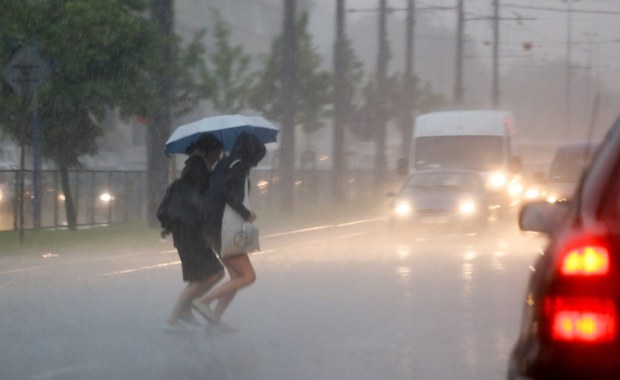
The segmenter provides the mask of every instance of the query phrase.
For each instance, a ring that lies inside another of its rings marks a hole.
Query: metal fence
[[[105,171],[79,170],[70,172],[69,176],[72,195],[76,205],[78,226],[105,224],[133,220],[145,220],[147,216],[147,171]],[[63,228],[67,225],[64,199],[59,172],[54,170],[41,171],[41,228]],[[331,194],[332,170],[297,170],[294,188],[295,204],[318,203],[328,201]],[[18,199],[18,171],[0,171],[0,231],[18,229],[20,210]],[[280,193],[278,189],[279,177],[275,170],[254,169],[252,173],[252,202],[255,207],[271,208],[279,205]],[[349,171],[343,187],[349,201],[364,201],[376,194],[371,171],[365,170]],[[24,229],[34,228],[33,214],[32,171],[25,171]],[[394,187],[394,177],[384,185],[386,189]]]
[[[77,211],[77,222],[79,226],[89,225],[106,224],[123,221],[144,219],[146,214],[145,191],[146,185],[146,171],[69,171],[70,187]],[[61,184],[59,171],[51,170],[41,171],[41,228],[58,228],[67,225],[63,191]],[[0,230],[19,229],[19,216],[21,212],[18,194],[19,171],[0,171]],[[34,203],[32,187],[32,171],[25,171],[24,202],[24,228],[29,229],[34,227],[33,213],[34,209]]]

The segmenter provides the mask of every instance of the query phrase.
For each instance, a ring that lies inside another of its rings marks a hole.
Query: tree
[[[231,28],[223,19],[219,11],[213,10],[215,49],[208,53],[208,62],[213,90],[210,100],[217,111],[223,114],[236,114],[247,108],[251,89],[254,84],[256,75],[248,72],[251,57],[245,53],[241,45],[230,46]]]
[[[2,5],[2,12],[0,12],[0,63],[3,65],[10,60],[22,45],[22,41],[33,41],[39,29],[41,15],[40,11],[32,7],[32,1],[24,0],[5,0]],[[8,135],[17,141],[25,140],[26,135],[16,132],[22,129],[20,116],[26,110],[23,110],[25,104],[4,80],[0,79],[0,126],[3,126]]]
[[[102,133],[101,121],[109,109],[119,108],[128,114],[137,105],[136,98],[146,103],[153,98],[154,87],[147,74],[158,62],[153,53],[156,40],[153,24],[142,16],[145,9],[144,1],[137,0],[100,0],[95,2],[87,0],[56,0],[52,1],[23,1],[20,16],[26,21],[2,30],[2,40],[12,39],[28,45],[35,40],[40,47],[42,57],[53,64],[53,70],[47,82],[39,91],[39,111],[42,127],[42,154],[56,163],[60,170],[68,224],[69,229],[77,229],[77,213],[69,184],[68,170],[78,166],[80,156],[97,152],[96,140]],[[3,125],[17,140],[23,141],[19,124],[5,119]],[[15,103],[16,94],[5,94],[5,100]]]
[[[174,0],[150,0],[152,17],[157,26],[159,41],[155,51],[162,66],[154,74],[154,80],[158,105],[152,112],[152,117],[148,126],[146,139],[147,143],[147,216],[149,226],[154,227],[159,225],[156,215],[158,205],[164,194],[164,190],[169,178],[169,164],[161,153],[161,149],[170,133],[172,118],[172,108],[174,81],[173,69],[174,55],[174,34],[173,30],[174,14]]]
[[[308,133],[324,127],[324,118],[327,112],[327,107],[332,103],[331,88],[331,77],[328,71],[321,69],[322,58],[313,45],[312,37],[308,31],[308,15],[307,11],[299,16],[296,22],[297,26],[297,81],[295,103],[295,124],[300,126]],[[272,41],[271,54],[264,59],[263,69],[259,71],[259,79],[252,91],[250,102],[251,106],[271,120],[281,122],[283,113],[281,102],[280,93],[282,87],[281,78],[282,60],[282,35]]]
[[[177,119],[190,112],[203,100],[211,97],[215,91],[215,85],[214,80],[205,63],[207,51],[203,42],[206,33],[205,29],[195,32],[192,40],[188,43],[184,44],[177,38],[175,39],[176,49],[178,55],[173,62],[173,78],[174,76],[173,94],[171,102],[172,106],[173,114]]]
[[[415,107],[414,111],[419,114],[430,112],[446,107],[449,103],[447,99],[441,95],[434,92],[430,84],[426,83],[421,83],[419,79],[415,76],[407,80],[398,72],[391,75],[386,78],[386,94],[380,95],[376,85],[376,81],[373,76],[369,77],[362,90],[363,98],[363,103],[356,111],[353,117],[352,132],[363,141],[372,141],[374,134],[374,127],[375,123],[376,107],[382,101],[388,116],[386,122],[395,121],[403,112],[403,108],[410,108]],[[412,97],[406,92],[410,92],[413,87],[416,95],[415,104]],[[399,129],[405,138],[407,133],[402,129],[402,125],[399,123]]]
[[[213,91],[204,62],[205,50],[202,40],[205,31],[198,31],[189,43],[183,44],[175,34],[167,39],[170,44],[170,62],[165,62],[158,47],[166,40],[156,32],[156,25],[144,15],[147,9],[147,2],[143,0],[104,0],[95,2],[86,0],[27,1],[11,0],[7,12],[0,14],[0,57],[4,63],[22,42],[37,41],[43,57],[53,63],[53,73],[40,92],[39,108],[43,129],[43,155],[55,161],[60,170],[69,226],[75,229],[77,214],[69,185],[68,170],[79,166],[79,156],[97,153],[96,139],[102,134],[101,120],[108,110],[119,110],[122,117],[138,114],[152,122],[146,134],[153,157],[149,157],[149,161],[162,164],[148,173],[163,180],[162,189],[155,185],[149,195],[150,203],[157,204],[162,197],[157,194],[165,188],[168,164],[162,152],[163,143],[169,134],[168,127],[161,131],[153,126],[158,111],[168,106],[177,115],[185,114]],[[15,140],[30,143],[30,131],[24,133],[19,121],[19,98],[4,84],[0,96],[0,123]],[[157,97],[157,79],[163,76],[170,78],[172,95],[168,103]],[[160,141],[151,137],[156,129],[161,133]]]
[[[362,62],[356,57],[350,42],[344,35],[344,0],[340,0],[338,6],[338,33],[334,46],[334,57],[333,124],[333,143],[332,150],[333,162],[332,185],[332,195],[335,202],[340,203],[345,199],[344,184],[346,180],[347,162],[347,147],[345,131],[351,124],[355,106],[354,102],[358,92],[360,80],[363,76]]]
[[[363,64],[356,54],[350,40],[346,38],[345,42],[344,57],[344,70],[345,74],[343,82],[343,102],[345,110],[345,125],[349,127],[353,125],[356,113],[361,106],[361,94],[364,75]]]

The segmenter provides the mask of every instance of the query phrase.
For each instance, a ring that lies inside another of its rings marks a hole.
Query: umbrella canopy
[[[188,146],[206,133],[212,134],[220,140],[224,146],[224,150],[230,150],[234,144],[237,137],[241,132],[248,132],[254,134],[261,142],[266,143],[276,142],[277,135],[279,131],[278,128],[262,117],[255,116],[233,115],[224,115],[205,118],[198,121],[180,126],[177,128],[166,142],[164,152],[171,155],[175,153],[184,154]]]

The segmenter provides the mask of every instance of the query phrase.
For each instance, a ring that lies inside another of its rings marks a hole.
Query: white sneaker
[[[212,323],[217,323],[217,321],[211,310],[209,306],[203,303],[198,299],[196,299],[192,301],[192,307],[208,321]]]
[[[204,327],[204,324],[198,321],[192,317],[184,316],[183,315],[179,317],[179,320],[186,324],[191,326],[195,328],[200,328]]]
[[[214,333],[235,333],[239,331],[239,329],[235,327],[229,325],[223,322],[218,322],[220,323],[209,323],[206,327],[206,332],[209,333],[213,332]]]
[[[199,327],[194,326],[187,323],[180,319],[179,319],[174,323],[167,323],[164,329],[165,333],[193,333],[199,330]]]

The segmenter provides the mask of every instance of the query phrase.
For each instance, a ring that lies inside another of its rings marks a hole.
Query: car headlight
[[[487,182],[487,186],[492,189],[498,189],[506,185],[507,181],[507,176],[502,173],[494,173],[489,177]]]
[[[412,208],[410,202],[402,200],[398,200],[400,201],[397,201],[394,207],[394,213],[399,216],[407,216],[411,214],[412,212]]]
[[[510,185],[508,189],[509,194],[513,196],[517,196],[521,194],[523,191],[523,186],[521,183],[517,182],[510,184]]]
[[[105,192],[101,194],[100,193],[99,200],[105,203],[108,203],[114,199],[114,198],[110,193],[106,192]]]
[[[463,200],[458,204],[458,209],[459,213],[465,215],[469,215],[474,214],[477,210],[477,206],[475,201],[471,200]]]
[[[537,188],[529,188],[525,193],[525,198],[528,199],[536,199],[540,197],[541,195],[541,191]]]
[[[558,201],[558,197],[552,194],[548,195],[546,199],[548,201],[546,202],[552,203],[556,203]]]

